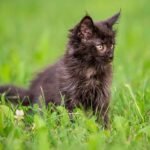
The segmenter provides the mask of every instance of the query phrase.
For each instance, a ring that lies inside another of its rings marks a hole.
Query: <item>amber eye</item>
[[[103,45],[101,44],[99,45],[96,46],[96,47],[99,52],[104,53],[106,51],[107,47],[104,43]]]
[[[100,44],[101,45],[98,45],[96,46],[97,50],[101,50],[99,51],[103,50],[104,46]]]

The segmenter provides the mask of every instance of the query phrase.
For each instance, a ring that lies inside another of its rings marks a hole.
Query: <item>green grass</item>
[[[114,74],[112,90],[112,95],[110,115],[111,129],[107,130],[102,129],[100,124],[95,123],[95,117],[90,115],[85,115],[83,111],[78,109],[74,110],[71,121],[67,112],[62,105],[56,108],[49,106],[46,110],[44,106],[40,110],[36,104],[33,108],[20,106],[14,106],[11,104],[6,104],[2,95],[0,109],[0,149],[37,149],[41,150],[52,149],[84,149],[93,150],[106,149],[110,150],[123,149],[137,149],[141,150],[150,149],[150,60],[150,18],[150,0],[144,0],[121,1],[116,0],[112,1],[108,0],[103,1],[93,0],[73,0],[66,0],[62,1],[58,0],[53,1],[51,0],[1,0],[0,5],[0,84],[4,84],[11,83],[22,86],[27,87],[36,72],[41,68],[56,61],[64,52],[67,39],[68,29],[72,28],[81,18],[87,12],[96,20],[104,19],[108,17],[121,9],[122,13],[120,21],[117,26],[118,30],[117,41],[114,64]],[[15,112],[18,109],[24,110],[24,119],[14,118]],[[53,109],[56,111],[51,111]]]

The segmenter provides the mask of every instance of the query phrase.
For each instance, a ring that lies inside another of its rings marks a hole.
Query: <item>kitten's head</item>
[[[110,63],[113,59],[114,50],[115,44],[115,33],[117,33],[113,30],[113,26],[117,21],[120,15],[120,13],[118,13],[108,19],[98,22],[93,22],[93,21],[91,17],[87,15],[84,17],[82,19],[74,28],[70,30],[70,34],[69,39],[70,37],[69,44],[68,52],[67,54],[72,56],[80,61],[88,62],[89,63],[93,63],[106,64]]]

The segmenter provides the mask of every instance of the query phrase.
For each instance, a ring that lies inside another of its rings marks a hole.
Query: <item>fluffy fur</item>
[[[39,103],[40,95],[45,99],[46,105],[50,102],[59,105],[61,102],[61,96],[64,96],[65,104],[66,108],[71,112],[74,107],[78,107],[81,105],[84,109],[92,108],[94,113],[95,113],[99,116],[101,116],[106,126],[108,122],[108,111],[110,95],[110,88],[112,77],[112,63],[114,51],[115,43],[115,31],[113,30],[113,26],[119,18],[120,12],[110,18],[106,20],[98,22],[93,22],[92,18],[88,15],[82,18],[82,19],[74,28],[69,31],[69,39],[67,49],[63,57],[55,64],[49,67],[37,75],[37,77],[32,81],[28,91],[14,86],[0,86],[0,93],[5,93],[7,99],[14,101],[16,101],[18,98],[22,100],[24,105],[29,105],[29,100],[33,103]]]

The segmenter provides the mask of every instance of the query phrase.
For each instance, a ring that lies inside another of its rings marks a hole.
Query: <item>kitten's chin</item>
[[[105,63],[112,63],[113,61],[113,57],[106,57],[105,61],[107,62]]]
[[[96,61],[100,64],[105,65],[109,64],[113,62],[113,58],[98,58],[97,56]]]
[[[112,63],[113,62],[113,58],[109,58],[111,59],[108,59],[108,63]]]

